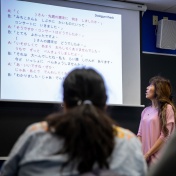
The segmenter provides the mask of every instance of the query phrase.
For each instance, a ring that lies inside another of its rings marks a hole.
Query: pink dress
[[[168,104],[167,107],[166,111],[167,127],[169,131],[169,134],[166,138],[164,135],[162,131],[161,130],[159,118],[158,114],[158,110],[155,108],[150,107],[152,106],[147,107],[143,110],[141,115],[141,119],[137,136],[140,136],[142,141],[142,146],[143,154],[145,155],[155,143],[159,137],[160,138],[164,141],[167,141],[170,135],[175,129],[174,110],[173,112],[172,106]],[[158,158],[160,154],[160,149],[159,151],[152,155],[149,160],[149,164],[151,164],[155,162]]]

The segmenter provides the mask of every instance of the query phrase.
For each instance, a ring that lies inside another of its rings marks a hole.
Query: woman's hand
[[[144,156],[145,160],[148,161],[150,156],[149,153],[146,153]]]

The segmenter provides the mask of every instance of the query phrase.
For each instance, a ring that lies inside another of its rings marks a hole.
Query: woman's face
[[[150,84],[146,89],[146,98],[151,100],[154,99],[155,99],[155,86],[152,84]]]

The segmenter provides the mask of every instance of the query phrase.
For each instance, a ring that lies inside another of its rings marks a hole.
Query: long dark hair
[[[158,114],[160,118],[161,129],[163,132],[165,136],[167,136],[169,131],[168,130],[166,124],[167,126],[166,112],[167,106],[169,103],[172,107],[174,112],[175,121],[176,123],[176,115],[175,106],[172,97],[172,89],[171,84],[169,80],[163,77],[159,76],[154,76],[156,77],[152,77],[149,81],[150,84],[154,85],[155,89],[155,97],[158,107]]]
[[[49,128],[52,132],[54,128],[54,130],[57,135],[64,140],[63,148],[58,153],[68,154],[68,160],[63,167],[70,163],[76,163],[77,168],[80,173],[84,173],[92,170],[96,162],[99,168],[107,168],[109,167],[107,159],[111,154],[113,150],[114,146],[114,140],[115,132],[113,129],[114,121],[106,115],[105,111],[106,101],[107,99],[105,86],[102,77],[95,70],[91,69],[84,69],[76,69],[69,73],[65,79],[63,85],[63,100],[65,104],[66,108],[66,112],[62,114],[54,114],[48,117],[47,119],[49,126]]]

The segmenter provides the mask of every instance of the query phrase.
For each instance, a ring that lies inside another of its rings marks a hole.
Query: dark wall
[[[3,157],[8,155],[12,147],[19,136],[20,136],[27,126],[35,122],[42,121],[49,114],[53,112],[59,111],[61,110],[60,105],[50,104],[28,103],[3,102],[0,102],[0,139],[1,143],[0,150],[0,156]],[[138,125],[139,125],[140,115],[143,108],[133,107],[108,107],[107,112],[118,124],[124,127],[129,129],[135,133],[137,133]]]
[[[51,104],[28,103],[5,102],[0,102],[0,139],[1,143],[0,148],[0,157],[2,157],[7,156],[10,150],[14,143],[21,134],[29,124],[43,120],[49,114],[53,112],[58,111],[60,106],[59,105]]]
[[[176,102],[175,100],[176,98],[176,56],[161,55],[151,54],[142,54],[141,63],[141,103],[147,105],[148,105],[149,101],[145,98],[145,94],[146,88],[148,85],[149,79],[154,76],[159,75],[164,77],[170,80],[172,85],[174,101]]]
[[[173,88],[173,92],[174,98],[175,100],[176,90],[176,68],[175,70],[176,62],[176,50],[173,50],[156,48],[156,41],[157,25],[153,25],[153,16],[157,16],[159,21],[160,20],[162,19],[167,16],[168,20],[176,20],[176,14],[154,11],[147,10],[144,14],[141,21],[142,25],[141,39],[142,49],[143,54],[141,56],[141,104],[148,105],[150,102],[145,98],[145,94],[146,88],[148,85],[149,79],[154,76],[159,75],[168,78],[171,82]]]
[[[134,133],[137,134],[140,121],[141,113],[144,108],[145,107],[133,107],[117,106],[109,106],[107,110],[107,114],[108,113],[110,117],[116,121],[119,126],[126,128],[130,130]]]

